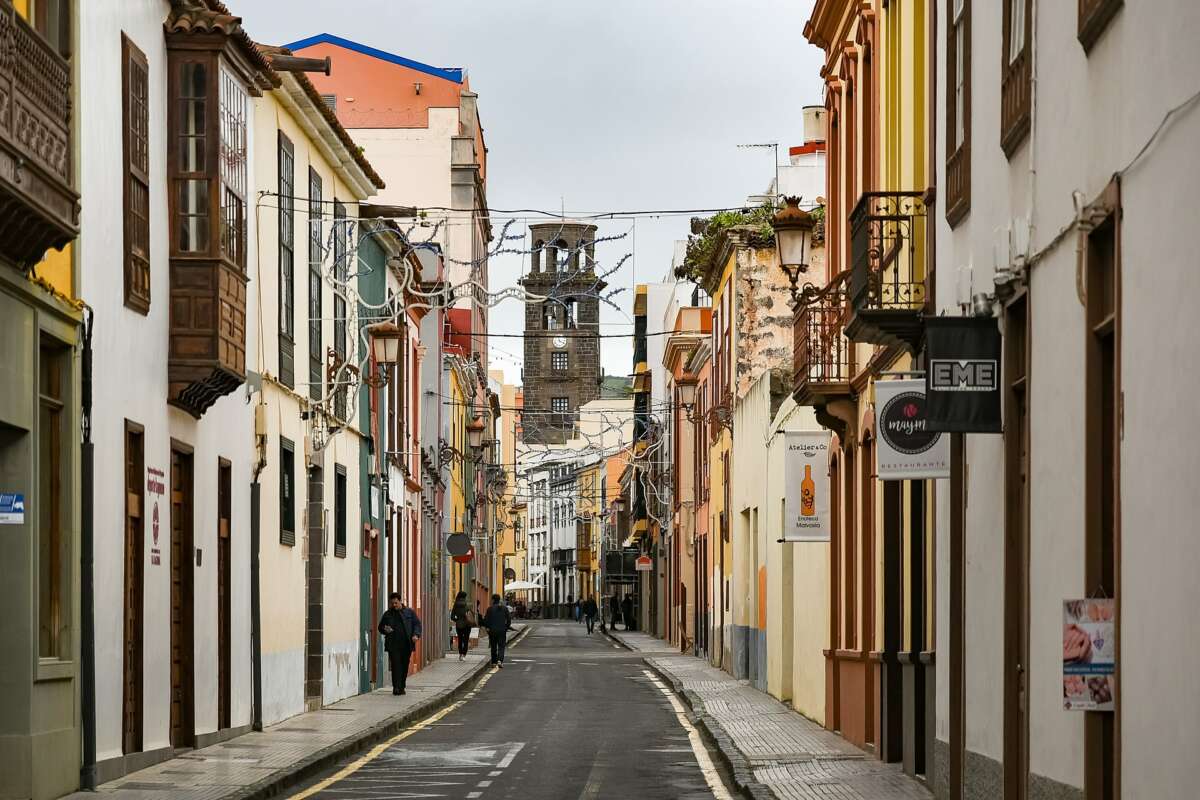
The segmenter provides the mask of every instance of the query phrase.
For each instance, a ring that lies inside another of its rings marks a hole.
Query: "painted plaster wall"
[[[279,384],[278,316],[278,212],[259,214],[261,257],[254,274],[261,298],[257,311],[263,332],[263,346],[255,350],[258,371],[264,374],[264,400],[267,404],[267,464],[262,474],[261,535],[264,719],[269,724],[304,711],[305,597],[305,562],[311,545],[306,542],[308,493],[305,441],[309,426],[300,416],[309,406],[307,379],[308,329],[307,235],[309,220],[305,203],[295,207],[295,389]],[[358,692],[356,665],[361,645],[359,633],[359,578],[362,529],[359,510],[360,434],[353,425],[332,437],[317,462],[322,468],[325,526],[323,599],[324,625],[323,700],[326,704]],[[345,201],[348,216],[354,217],[356,197],[270,92],[253,101],[257,144],[254,185],[274,191],[278,186],[277,131],[283,131],[294,147],[297,194],[307,196],[308,169],[311,165],[322,177],[323,199]],[[295,446],[296,545],[280,543],[279,465],[281,436]],[[346,468],[346,557],[335,557],[335,493],[337,465]],[[334,289],[325,282],[322,299],[323,316],[332,316]],[[333,321],[328,319],[322,325],[322,347],[333,346]],[[354,304],[350,302],[349,347],[356,347]],[[324,241],[328,247],[332,206],[325,206]],[[329,257],[323,262],[327,273],[333,266]],[[357,408],[356,397],[350,397],[349,409]]]
[[[1192,196],[1200,171],[1193,156],[1200,120],[1194,106],[1181,113],[1139,163],[1122,177],[1122,375],[1124,434],[1121,446],[1122,598],[1121,618],[1122,792],[1129,796],[1180,797],[1192,794],[1188,744],[1200,736],[1195,710],[1196,688],[1176,664],[1196,657],[1196,643],[1178,639],[1172,621],[1179,609],[1196,606],[1200,593],[1189,569],[1196,561],[1194,492],[1189,485],[1198,465],[1193,448],[1162,445],[1171,421],[1190,417],[1190,400],[1200,387],[1191,363],[1188,302],[1200,287],[1188,238],[1195,219],[1192,203],[1162,201]],[[1009,161],[992,145],[975,149],[972,165],[973,192],[971,214],[953,231],[938,219],[939,273],[938,297],[946,308],[955,296],[955,268],[972,265],[974,292],[991,285],[995,229],[1033,210],[1032,251],[1040,250],[1074,215],[1073,191],[1089,202],[1135,157],[1168,111],[1192,94],[1200,61],[1193,44],[1200,32],[1200,7],[1183,0],[1156,5],[1154,16],[1122,9],[1087,56],[1075,39],[1076,9],[1069,4],[1037,3],[1037,109],[1033,133]],[[1031,270],[1030,293],[1033,346],[1031,390],[1030,771],[1075,788],[1083,784],[1083,716],[1061,709],[1061,602],[1084,590],[1084,311],[1076,292],[1075,233]],[[969,437],[967,664],[967,747],[992,759],[1002,757],[999,728],[1001,668],[999,649],[982,641],[982,630],[1000,630],[1002,450],[999,437]],[[976,3],[973,48],[973,135],[978,143],[999,129],[1000,8]],[[948,661],[938,659],[938,739],[948,740]],[[939,497],[939,591],[946,591],[948,508]],[[939,642],[948,642],[948,607],[939,604]]]
[[[218,401],[199,421],[166,405],[169,290],[166,155],[166,67],[162,25],[170,6],[164,2],[140,0],[102,9],[95,4],[80,4],[80,27],[90,35],[81,38],[77,57],[90,89],[80,94],[79,123],[88,135],[80,137],[80,189],[89,200],[81,209],[80,292],[95,310],[94,367],[95,515],[95,603],[97,755],[100,762],[122,755],[124,531],[125,527],[124,420],[144,425],[145,466],[163,470],[169,484],[171,438],[194,448],[194,545],[203,554],[193,573],[195,589],[191,618],[194,633],[195,732],[214,732],[217,724],[217,473],[219,456],[232,462],[232,544],[231,697],[233,726],[250,723],[249,547],[249,490],[252,453],[252,415],[242,388]],[[120,32],[125,31],[143,51],[149,61],[151,309],[146,317],[123,305],[123,180],[120,157],[122,136]],[[157,546],[153,541],[152,516],[154,497],[147,492],[144,535],[143,682],[144,701],[143,750],[150,751],[169,745],[170,642],[170,496],[159,497],[160,528]],[[248,288],[247,350],[257,347],[253,310],[257,288],[252,280]],[[250,264],[256,256],[253,218],[247,236]],[[150,561],[155,546],[162,552],[159,565]]]

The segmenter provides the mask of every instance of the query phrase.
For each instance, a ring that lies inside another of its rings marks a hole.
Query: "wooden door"
[[[218,540],[217,590],[218,610],[218,729],[231,728],[231,495],[232,489],[231,464],[222,458],[218,467]]]
[[[126,422],[125,463],[126,518],[124,542],[123,687],[122,743],[124,753],[140,752],[143,748],[143,675],[145,498],[144,437],[142,429]]]
[[[171,457],[171,539],[170,562],[171,586],[170,629],[171,696],[170,717],[170,739],[173,749],[189,748],[193,745],[194,723],[193,636],[194,593],[193,588],[193,498],[192,459],[190,454],[172,448]]]
[[[1026,297],[1022,296],[1013,302],[1007,310],[1005,358],[1007,393],[1005,434],[1005,501],[1004,688],[1004,800],[1025,800],[1028,793],[1028,730],[1029,569],[1028,502],[1028,309]]]
[[[380,600],[380,545],[379,536],[374,536],[370,542],[370,585],[369,589],[370,607],[370,615],[368,637],[370,644],[370,680],[373,686],[379,686],[379,645],[380,637],[375,634],[375,625],[382,615]]]

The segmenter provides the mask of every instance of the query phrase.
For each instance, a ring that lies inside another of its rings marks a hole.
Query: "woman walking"
[[[470,633],[475,624],[474,614],[469,609],[466,592],[460,591],[457,595],[450,616],[455,628],[460,662],[465,660],[469,646]]]

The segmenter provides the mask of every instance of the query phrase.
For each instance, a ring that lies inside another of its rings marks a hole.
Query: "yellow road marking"
[[[495,672],[495,669],[483,675],[474,688],[461,699],[451,704],[430,716],[416,723],[387,740],[377,745],[367,753],[329,777],[300,792],[290,796],[290,800],[303,800],[347,778],[378,757],[393,745],[417,733],[441,719],[470,700]]]

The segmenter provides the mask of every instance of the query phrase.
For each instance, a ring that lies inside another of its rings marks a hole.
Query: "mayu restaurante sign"
[[[950,454],[948,437],[930,429],[927,423],[925,387],[922,380],[881,381],[875,384],[877,416],[876,425],[877,451],[877,476],[884,480],[899,480],[949,477]]]

